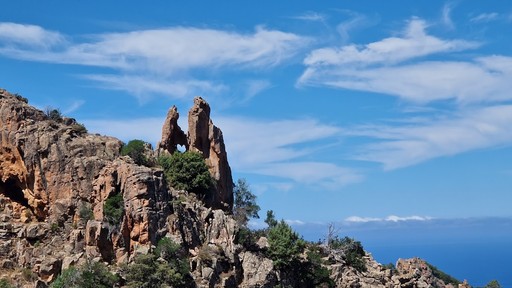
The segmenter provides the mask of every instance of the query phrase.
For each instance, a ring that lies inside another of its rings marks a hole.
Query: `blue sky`
[[[139,1],[50,1],[6,1],[0,11],[0,87],[22,94],[38,107],[52,106],[85,124],[89,131],[116,136],[124,141],[137,138],[156,144],[168,108],[175,104],[181,113],[183,129],[194,96],[200,95],[211,104],[213,122],[223,130],[234,178],[247,178],[263,211],[273,209],[278,216],[296,224],[341,221],[348,223],[367,223],[479,217],[510,217],[512,198],[512,48],[512,4],[505,1],[411,1],[213,1],[155,1],[142,6]]]

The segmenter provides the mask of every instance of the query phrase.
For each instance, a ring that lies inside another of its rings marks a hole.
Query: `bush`
[[[201,154],[189,151],[182,153],[177,151],[169,156],[162,156],[157,160],[164,170],[167,179],[171,186],[179,190],[183,190],[199,194],[206,194],[213,186],[213,180],[209,172],[205,162]]]
[[[138,165],[142,165],[146,166],[150,163],[149,162],[146,156],[144,155],[146,142],[136,139],[128,142],[128,144],[124,145],[121,150],[121,155],[124,156],[128,156],[133,159],[134,162]]]
[[[105,202],[103,207],[103,211],[104,219],[109,223],[115,226],[119,224],[124,211],[124,202],[122,194],[118,193],[114,195],[107,198]]]
[[[427,263],[428,267],[432,270],[432,274],[437,278],[442,280],[445,284],[452,284],[457,287],[461,282],[457,279],[451,276],[440,270],[436,267],[432,265],[429,263]]]
[[[49,106],[45,108],[45,113],[47,117],[51,120],[58,122],[62,121],[62,114],[60,110]]]
[[[7,279],[3,278],[1,279],[0,280],[0,288],[14,288],[14,287]]]
[[[262,237],[266,236],[267,232],[267,231],[262,229],[258,230],[252,230],[246,227],[240,227],[235,238],[235,243],[237,244],[241,244],[245,249],[250,250],[257,250],[256,244],[258,240]]]
[[[118,281],[118,277],[110,273],[105,265],[99,262],[87,261],[84,265],[78,268],[71,267],[63,271],[50,286],[50,288],[112,288]]]
[[[501,284],[496,280],[491,280],[489,283],[488,282],[484,288],[502,288]]]
[[[330,277],[330,271],[322,265],[323,263],[320,251],[319,252],[320,246],[312,245],[308,250],[307,257],[307,261],[301,265],[303,266],[302,270],[298,275],[305,287],[335,287],[335,283]]]
[[[86,222],[89,220],[92,220],[94,216],[92,209],[86,204],[82,204],[79,209],[79,218]]]
[[[250,218],[259,218],[258,211],[259,213],[260,207],[256,203],[256,196],[251,192],[249,187],[245,179],[238,179],[237,183],[234,189],[234,200],[233,215],[235,219],[240,226],[245,227],[247,224]]]
[[[348,237],[340,238],[336,236],[329,240],[328,246],[333,249],[342,250],[345,255],[345,260],[347,264],[355,269],[360,272],[364,272],[367,270],[366,266],[366,262],[364,258],[365,254],[364,248],[360,242]]]
[[[121,266],[121,272],[127,282],[128,287],[138,288],[171,287],[188,287],[193,281],[188,273],[188,264],[182,260],[179,260],[181,265],[177,266],[172,262],[158,261],[156,255],[151,254],[137,256],[132,264]]]
[[[264,221],[268,226],[270,228],[275,227],[278,223],[278,222],[275,217],[273,210],[268,210],[266,214],[266,219]]]
[[[77,124],[73,124],[71,127],[72,130],[81,135],[84,134],[86,134],[88,132],[86,128],[83,124],[79,123],[75,123]]]
[[[269,246],[268,251],[268,255],[273,261],[275,267],[280,270],[290,267],[294,261],[298,261],[300,254],[304,251],[305,243],[292,228],[283,220],[282,220],[268,231],[268,240]]]
[[[13,96],[17,98],[19,100],[23,102],[28,104],[28,99],[24,97],[18,93],[14,93]]]

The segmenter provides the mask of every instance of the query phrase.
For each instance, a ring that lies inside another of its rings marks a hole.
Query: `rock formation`
[[[208,103],[200,97],[195,97],[193,106],[188,113],[188,133],[187,137],[177,123],[179,116],[178,112],[175,106],[170,109],[167,115],[162,132],[162,138],[158,146],[160,149],[169,153],[174,153],[177,149],[177,145],[184,145],[188,151],[198,152],[202,154],[216,185],[214,191],[205,199],[208,206],[227,211],[231,211],[233,203],[233,181],[230,167],[228,161],[222,131],[214,125],[210,117],[210,107]]]
[[[265,252],[270,248],[266,239],[262,237],[249,249],[238,243],[239,228],[231,213],[233,202],[233,183],[221,132],[210,119],[210,107],[202,98],[196,98],[188,119],[189,126],[188,137],[177,124],[179,115],[175,106],[171,108],[164,124],[162,139],[157,148],[159,153],[175,153],[178,145],[202,154],[216,182],[216,189],[205,206],[194,194],[169,188],[161,168],[136,165],[129,156],[119,156],[123,142],[111,137],[89,134],[73,119],[48,115],[28,105],[22,97],[0,90],[0,278],[10,279],[19,287],[47,287],[61,271],[89,260],[108,263],[113,271],[118,264],[131,263],[137,254],[144,254],[153,250],[158,240],[166,236],[186,248],[193,287],[273,287],[283,283],[298,287],[296,280],[279,273]],[[360,272],[347,265],[343,253],[324,248],[326,266],[337,287],[381,287],[386,288],[415,287],[452,287],[436,277],[430,267],[420,259],[399,260],[395,271],[386,268],[374,261],[370,255],[365,255],[367,272]],[[120,218],[113,222],[106,219],[108,201],[118,196],[122,198]]]
[[[161,150],[166,151],[172,154],[177,150],[177,146],[180,145],[184,146],[188,149],[188,143],[187,136],[179,126],[178,124],[179,114],[177,110],[176,106],[172,106],[169,110],[165,121],[162,130],[162,136],[161,140],[158,145],[158,149]]]

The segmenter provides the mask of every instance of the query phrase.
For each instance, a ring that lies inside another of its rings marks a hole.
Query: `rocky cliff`
[[[215,188],[207,198],[206,203],[197,199],[196,195],[169,187],[161,168],[140,166],[129,157],[119,155],[123,143],[115,138],[90,134],[73,119],[40,111],[28,105],[26,99],[0,89],[0,279],[5,278],[18,287],[47,287],[64,269],[90,261],[105,262],[111,271],[116,272],[118,265],[132,262],[137,255],[149,253],[160,239],[167,237],[184,247],[190,268],[191,287],[274,287],[279,284],[287,283],[293,287],[305,287],[277,269],[267,255],[268,241],[262,236],[250,249],[239,243],[239,228],[231,213],[233,202],[233,183],[221,130],[215,126],[210,118],[210,107],[202,98],[196,98],[188,116],[188,134],[178,126],[178,112],[175,106],[170,109],[163,127],[162,138],[154,154],[175,153],[180,144],[187,150],[201,153],[216,183]],[[451,287],[433,274],[431,268],[419,259],[400,260],[393,271],[375,262],[370,255],[366,255],[366,271],[360,272],[349,265],[343,253],[323,247],[324,262],[336,287]],[[108,221],[105,202],[120,196],[122,205],[119,221]]]

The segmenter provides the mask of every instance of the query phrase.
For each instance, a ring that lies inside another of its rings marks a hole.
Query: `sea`
[[[492,280],[498,280],[503,288],[512,288],[512,218],[466,218],[464,219],[434,219],[419,221],[371,221],[364,223],[350,223],[344,222],[334,223],[340,237],[348,236],[361,242],[366,250],[379,262],[383,264],[394,263],[400,258],[420,257],[441,270],[461,281],[465,279],[474,287],[482,287]],[[306,223],[298,224],[291,223],[292,227],[308,241],[321,241],[326,238],[328,224],[310,224]]]

